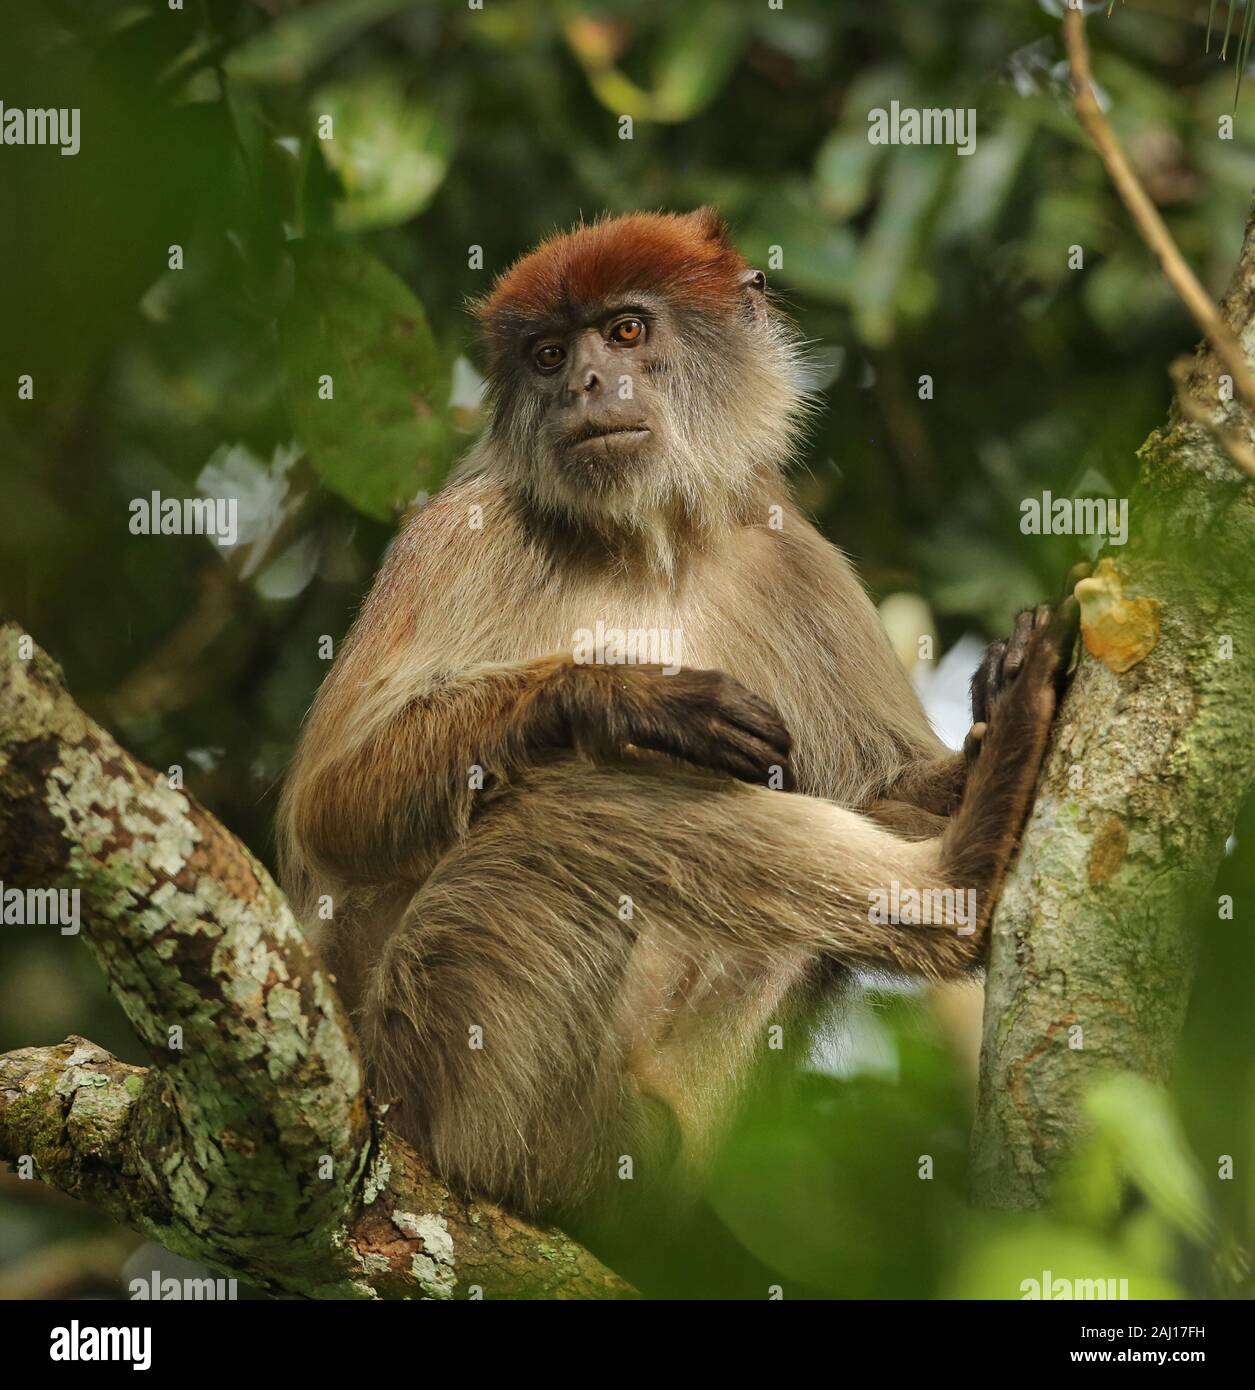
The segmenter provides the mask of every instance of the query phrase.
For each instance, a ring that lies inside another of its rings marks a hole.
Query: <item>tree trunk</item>
[[[1228,430],[1250,438],[1218,362],[1204,345],[1184,385],[1195,405],[1154,432],[1140,451],[1141,470],[1129,507],[1129,542],[1107,548],[1094,578],[1079,586],[1085,652],[1059,717],[1020,855],[995,916],[987,985],[979,1099],[973,1141],[973,1186],[977,1200],[999,1207],[1036,1207],[1048,1199],[1056,1174],[1083,1131],[1082,1097],[1093,1080],[1117,1070],[1164,1081],[1180,1041],[1189,992],[1192,955],[1187,910],[1207,894],[1242,801],[1255,779],[1255,490],[1227,458],[1221,440]],[[1255,349],[1255,214],[1222,307],[1249,360]]]

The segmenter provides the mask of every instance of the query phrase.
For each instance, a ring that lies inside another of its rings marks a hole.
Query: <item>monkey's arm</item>
[[[345,672],[334,671],[320,697],[285,791],[280,821],[286,846],[344,880],[421,879],[438,856],[469,822],[476,793],[508,780],[519,768],[573,750],[600,762],[630,756],[632,749],[663,753],[765,786],[772,768],[779,768],[783,785],[789,785],[789,737],[775,710],[722,672],[694,670],[667,676],[658,667],[578,665],[562,654],[519,664],[483,668],[455,677],[434,680],[407,694],[395,670],[385,668],[386,652],[371,653],[370,635],[347,655]],[[354,709],[355,671],[373,669],[377,681],[396,689],[395,706],[384,718]]]
[[[883,797],[870,808],[868,813],[879,820],[876,807],[885,802],[902,803],[935,818],[948,816],[959,805],[978,743],[970,734],[965,749],[936,759],[908,764],[888,786]]]

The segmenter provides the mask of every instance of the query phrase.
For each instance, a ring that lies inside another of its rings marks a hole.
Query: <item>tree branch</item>
[[[147,1071],[125,1065],[82,1039],[0,1057],[0,1158],[30,1156],[40,1177],[172,1248],[271,1291],[319,1297],[452,1297],[477,1284],[486,1296],[621,1297],[632,1291],[579,1247],[559,1233],[533,1228],[494,1207],[454,1198],[387,1127],[364,1090],[356,1041],[328,974],[300,931],[285,900],[260,863],[192,798],[134,760],[72,702],[57,666],[13,625],[0,626],[0,868],[6,887],[78,890],[83,937],[156,1065]]]
[[[1064,18],[1064,33],[1074,91],[1074,108],[1147,247],[1156,255],[1166,279],[1184,303],[1232,378],[1236,392],[1248,406],[1255,409],[1255,382],[1240,342],[1182,256],[1160,214],[1138,180],[1095,95],[1082,9],[1067,9]]]

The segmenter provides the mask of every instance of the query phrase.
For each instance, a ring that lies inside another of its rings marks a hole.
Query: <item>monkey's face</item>
[[[682,216],[644,214],[599,222],[552,239],[513,266],[478,309],[489,346],[493,466],[507,468],[546,509],[635,528],[678,515],[699,520],[746,494],[760,471],[778,465],[791,449],[802,398],[792,337],[767,309],[763,274],[746,266],[717,216],[705,210]]]
[[[666,399],[654,379],[665,370],[674,335],[662,305],[646,303],[643,296],[633,301],[603,303],[572,313],[566,323],[554,323],[526,335],[521,344],[524,391],[534,399],[535,446],[541,466],[551,470],[566,488],[597,494],[615,493],[639,485],[653,460],[665,455],[672,436]]]
[[[758,401],[780,380],[780,359],[767,326],[759,277],[730,309],[697,311],[652,292],[637,291],[566,309],[562,314],[519,326],[513,358],[496,380],[495,434],[526,474],[532,494],[569,514],[624,519],[680,508],[691,513],[730,482],[746,455],[746,440],[761,440],[765,433]]]

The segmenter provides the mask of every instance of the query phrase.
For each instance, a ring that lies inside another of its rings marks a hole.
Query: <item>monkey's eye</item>
[[[565,350],[560,344],[554,343],[542,344],[535,352],[534,360],[537,367],[542,371],[554,371],[565,359]]]
[[[610,330],[608,336],[611,341],[625,345],[634,345],[643,341],[645,337],[645,325],[639,318],[626,318],[616,323]]]

